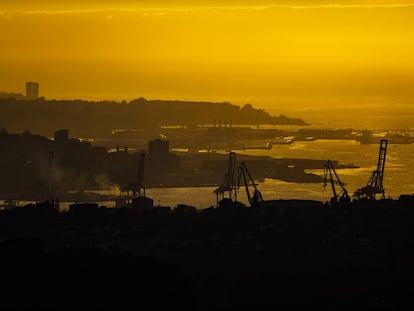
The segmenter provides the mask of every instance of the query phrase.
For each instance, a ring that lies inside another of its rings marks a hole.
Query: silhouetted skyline
[[[414,257],[414,21],[414,0],[71,0],[0,0],[0,260],[2,264],[0,309],[48,310],[103,309],[199,310],[276,309],[293,306],[317,309],[321,306],[399,309],[413,303]]]

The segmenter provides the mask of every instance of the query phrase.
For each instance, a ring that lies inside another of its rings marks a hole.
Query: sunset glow
[[[339,307],[400,310],[414,301],[414,0],[0,0],[0,256],[2,264],[0,310],[181,310],[283,310],[285,306],[312,309]]]
[[[0,81],[1,88],[22,93],[23,81],[34,79],[41,81],[43,97],[51,98],[130,99],[142,96],[149,98],[229,101],[239,104],[251,102],[273,112],[299,113],[304,110],[323,109],[326,113],[330,107],[372,105],[373,98],[382,111],[394,103],[390,113],[397,113],[411,104],[414,97],[412,85],[414,81],[414,4],[408,1],[266,1],[249,2],[245,1],[181,1],[176,3],[141,1],[109,1],[41,2],[35,6],[24,2],[17,3],[5,1],[0,14],[0,58],[1,62]]]

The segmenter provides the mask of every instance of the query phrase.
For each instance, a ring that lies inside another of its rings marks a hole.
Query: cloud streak
[[[164,15],[170,13],[185,13],[211,11],[263,11],[275,9],[308,10],[344,9],[385,9],[408,8],[414,8],[414,3],[410,4],[331,4],[309,5],[277,5],[255,6],[215,6],[193,7],[179,7],[175,8],[167,7],[164,8],[160,7],[154,8],[150,7],[136,8],[114,8],[92,9],[78,9],[56,10],[10,10],[0,11],[0,14],[4,16],[12,14],[31,15],[53,15],[76,14],[83,14],[106,13],[112,12],[137,13],[141,13],[147,15]]]

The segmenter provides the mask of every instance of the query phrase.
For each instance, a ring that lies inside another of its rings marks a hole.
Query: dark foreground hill
[[[12,99],[0,99],[0,123],[2,127],[14,132],[20,132],[28,129],[42,135],[47,135],[56,129],[67,128],[77,137],[99,137],[116,129],[128,129],[151,128],[163,125],[184,125],[211,124],[215,121],[224,123],[241,124],[280,124],[307,125],[303,120],[288,117],[283,115],[277,116],[272,116],[263,110],[253,108],[249,103],[242,107],[227,103],[170,101],[148,100],[142,98],[123,103],[107,101],[93,102],[81,100],[46,100],[42,98],[35,100],[18,100]]]
[[[332,309],[358,307],[377,309],[412,309],[414,289],[414,206],[411,200],[380,207],[372,206],[336,209],[325,207],[255,209],[251,208],[223,209],[211,208],[198,212],[189,207],[171,210],[166,208],[138,212],[126,209],[78,208],[62,214],[43,206],[29,206],[0,212],[0,259],[2,263],[1,308],[63,310],[85,309],[98,310],[109,308],[116,310],[164,309],[193,310],[261,310],[265,307],[277,308],[296,307],[328,307]]]

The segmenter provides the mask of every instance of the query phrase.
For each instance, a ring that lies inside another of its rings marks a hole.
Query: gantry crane
[[[351,200],[345,187],[345,185],[341,180],[338,175],[331,161],[329,160],[328,159],[324,166],[324,187],[326,187],[329,179],[332,188],[333,196],[330,201],[331,206],[335,206],[349,204]],[[335,184],[338,184],[341,188],[339,192],[336,189]]]
[[[55,193],[54,188],[54,151],[49,151],[48,162],[48,200],[50,200],[53,204],[54,200]]]
[[[217,200],[217,204],[222,200],[226,198],[226,192],[228,195],[228,199],[232,200],[233,201],[237,201],[237,186],[235,182],[235,169],[236,153],[234,152],[230,152],[229,154],[228,169],[224,176],[223,181],[219,186],[218,188],[214,190]]]
[[[144,170],[145,154],[143,151],[140,155],[139,159],[137,175],[137,179],[133,181],[128,182],[126,187],[122,187],[121,191],[126,191],[127,193],[127,200],[129,200],[129,193],[131,190],[132,194],[132,198],[141,197],[145,197],[145,189],[143,180],[144,178]]]
[[[240,186],[243,180],[248,200],[250,204],[250,206],[254,206],[263,202],[263,198],[261,193],[257,188],[253,178],[248,170],[246,165],[244,161],[242,161],[238,168],[238,189]],[[254,190],[252,195],[250,192],[249,186],[253,186]]]
[[[354,197],[357,199],[365,198],[374,199],[376,194],[382,194],[382,198],[386,197],[385,196],[385,190],[383,186],[383,179],[385,166],[386,156],[388,141],[387,139],[381,139],[380,144],[377,166],[376,170],[374,170],[366,186],[360,188],[354,193]]]
[[[134,197],[138,196],[139,197],[144,196],[145,198],[145,189],[143,180],[144,176],[144,170],[145,154],[143,151],[140,155],[139,164],[137,175],[137,186],[134,190],[133,195]]]

